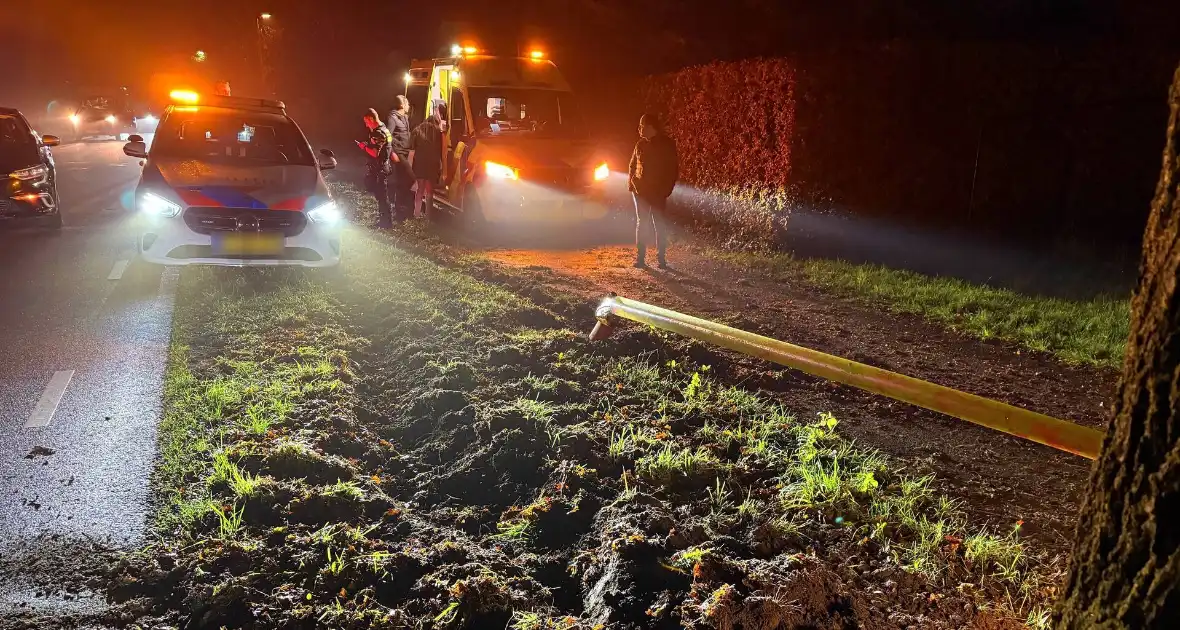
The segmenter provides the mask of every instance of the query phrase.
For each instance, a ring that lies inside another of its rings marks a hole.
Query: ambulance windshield
[[[514,87],[474,87],[470,89],[472,100],[471,104],[476,133],[483,136],[492,135],[527,134],[542,137],[583,138],[587,133],[572,93],[560,91]]]

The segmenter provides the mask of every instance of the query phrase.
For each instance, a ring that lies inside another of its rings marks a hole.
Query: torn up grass
[[[241,469],[239,461],[251,453],[254,441],[297,433],[311,415],[321,415],[344,403],[349,375],[343,348],[351,341],[338,324],[339,311],[321,285],[284,270],[245,274],[206,269],[185,269],[179,286],[172,341],[165,376],[164,413],[160,427],[160,456],[153,479],[154,488],[164,501],[155,518],[161,536],[186,535],[195,521],[216,516],[223,532],[235,512],[265,484],[265,478]],[[228,502],[214,501],[217,486],[229,489]]]
[[[1129,329],[1129,298],[1102,297],[1080,301],[1025,295],[1009,290],[971,283],[954,278],[932,276],[876,265],[819,259],[797,260],[789,255],[745,254],[714,252],[716,256],[743,267],[758,269],[784,277],[801,279],[815,286],[899,313],[914,314],[982,339],[999,339],[1017,343],[1032,350],[1054,354],[1066,363],[1117,368],[1121,362]]]
[[[348,242],[350,264],[331,286],[301,278],[184,275],[178,300],[179,319],[170,366],[165,456],[156,482],[174,498],[163,511],[177,538],[167,537],[158,557],[130,570],[125,583],[154,602],[151,614],[165,624],[218,628],[248,617],[256,627],[437,628],[561,627],[572,628],[836,626],[885,628],[990,616],[984,604],[1021,618],[1046,598],[1039,562],[1014,532],[994,537],[969,526],[953,504],[937,496],[929,478],[914,478],[883,457],[840,436],[834,416],[789,410],[721,377],[651,331],[622,331],[612,345],[591,344],[565,326],[568,320],[505,288],[399,249],[385,239],[353,234]]]

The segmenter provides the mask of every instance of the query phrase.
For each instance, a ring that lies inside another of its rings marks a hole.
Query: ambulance
[[[456,212],[470,223],[555,222],[601,221],[609,217],[604,187],[611,174],[610,166],[592,144],[573,92],[555,64],[541,51],[532,51],[526,56],[494,56],[474,47],[455,46],[450,57],[414,61],[405,77],[407,98],[411,101],[411,124],[416,124],[432,113],[440,114],[445,122],[442,176],[436,201]]]

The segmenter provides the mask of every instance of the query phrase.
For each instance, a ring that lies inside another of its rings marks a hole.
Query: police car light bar
[[[268,110],[281,112],[285,110],[285,102],[278,100],[217,95],[205,98],[193,91],[187,90],[173,90],[170,95],[172,100],[179,104],[190,105],[195,105],[199,103],[205,105],[235,108]]]
[[[188,90],[173,90],[170,94],[170,98],[174,101],[186,104],[196,104],[200,98],[196,92]]]
[[[208,104],[219,105],[229,107],[272,109],[285,110],[285,103],[280,100],[253,98],[247,97],[218,96],[209,98]]]

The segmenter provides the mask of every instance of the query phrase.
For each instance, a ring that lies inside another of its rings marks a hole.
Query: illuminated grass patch
[[[918,315],[980,339],[1000,339],[1017,343],[1032,350],[1054,354],[1067,363],[1116,368],[1121,362],[1129,329],[1129,299],[1103,297],[1080,301],[1024,295],[1010,290],[975,284],[953,278],[931,276],[874,265],[818,259],[796,260],[787,255],[717,253],[719,257],[738,264],[804,280],[811,284],[894,312]]]
[[[622,332],[612,347],[571,332],[575,312],[539,307],[535,291],[516,293],[460,264],[448,265],[397,246],[396,237],[352,232],[346,240],[346,266],[336,275],[185,271],[179,292],[157,487],[167,500],[160,510],[161,540],[123,582],[142,585],[173,565],[167,583],[149,595],[172,626],[189,624],[196,599],[209,627],[232,627],[243,610],[262,610],[257,627],[474,628],[719,627],[719,618],[744,628],[775,605],[818,628],[835,620],[826,595],[806,611],[792,598],[777,600],[788,581],[826,574],[851,555],[895,579],[923,598],[946,597],[956,612],[985,603],[1023,618],[1046,600],[1036,576],[1040,560],[1015,533],[995,537],[967,524],[957,505],[935,493],[932,478],[911,476],[898,464],[839,435],[835,416],[787,409],[716,366],[702,365],[649,331]],[[980,595],[955,590],[967,578],[978,584]]]

